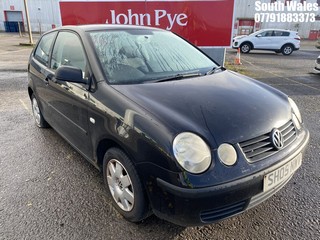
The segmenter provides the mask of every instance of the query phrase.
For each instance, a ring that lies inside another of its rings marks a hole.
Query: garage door
[[[21,11],[4,11],[6,21],[4,21],[5,29],[6,32],[19,32],[19,30],[24,33],[24,29],[23,16]]]

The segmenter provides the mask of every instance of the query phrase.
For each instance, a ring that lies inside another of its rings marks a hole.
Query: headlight
[[[288,96],[288,100],[290,104],[294,114],[296,116],[300,123],[302,123],[302,118],[299,110],[295,102],[289,97]]]
[[[224,143],[220,145],[218,149],[218,156],[222,163],[223,163],[228,166],[231,166],[235,164],[237,160],[237,154],[235,149],[232,145],[225,143]]]
[[[173,152],[175,157],[178,162],[183,168],[189,172],[197,174],[206,171],[209,167],[211,163],[211,154],[210,149],[206,143],[200,137],[195,134],[189,132],[185,132],[177,135],[173,142]]]
[[[295,114],[292,114],[292,119],[294,124],[297,128],[299,131],[301,128],[301,124]]]

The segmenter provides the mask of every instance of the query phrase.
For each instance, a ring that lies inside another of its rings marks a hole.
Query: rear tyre
[[[40,128],[45,128],[49,127],[49,125],[44,118],[39,107],[38,101],[37,100],[34,94],[32,94],[31,99],[32,108],[33,118],[34,116],[35,124]]]
[[[107,187],[108,191],[112,198],[113,204],[118,211],[123,217],[132,222],[138,222],[142,220],[148,216],[148,205],[146,200],[145,193],[138,175],[134,166],[130,160],[124,152],[117,148],[110,148],[106,153],[104,157],[103,166],[103,171],[104,181]]]
[[[281,49],[282,54],[284,55],[288,55],[292,54],[293,50],[293,46],[289,44],[285,44],[287,45],[284,45]]]
[[[250,51],[252,48],[250,43],[243,43],[242,45],[241,43],[240,49],[241,53],[245,53],[245,54],[250,52]]]

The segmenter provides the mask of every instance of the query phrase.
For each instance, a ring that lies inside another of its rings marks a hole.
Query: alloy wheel
[[[250,49],[249,45],[243,45],[241,48],[242,52],[245,53],[249,52],[250,50]]]
[[[37,125],[39,126],[41,122],[41,117],[40,113],[41,115],[40,111],[37,101],[34,97],[32,100],[32,109],[33,115]]]
[[[292,50],[292,47],[288,46],[286,46],[283,51],[286,55],[287,55],[291,54]]]
[[[134,193],[133,189],[132,182],[128,173],[124,166],[117,160],[116,159],[112,159],[108,162],[106,172],[107,170],[107,182],[112,196],[114,200],[121,209],[127,212],[131,211],[134,205]]]

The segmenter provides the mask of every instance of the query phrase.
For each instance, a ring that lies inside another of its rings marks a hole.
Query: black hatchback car
[[[304,125],[298,108],[292,99],[274,88],[221,67],[197,48],[173,33],[155,28],[113,25],[64,26],[45,33],[38,42],[31,55],[28,67],[28,91],[31,101],[35,122],[38,127],[52,127],[91,163],[103,172],[104,180],[115,207],[129,221],[138,222],[152,213],[161,218],[180,225],[199,225],[211,223],[235,215],[255,206],[270,197],[287,183],[302,163],[302,155],[309,139],[309,133]]]

